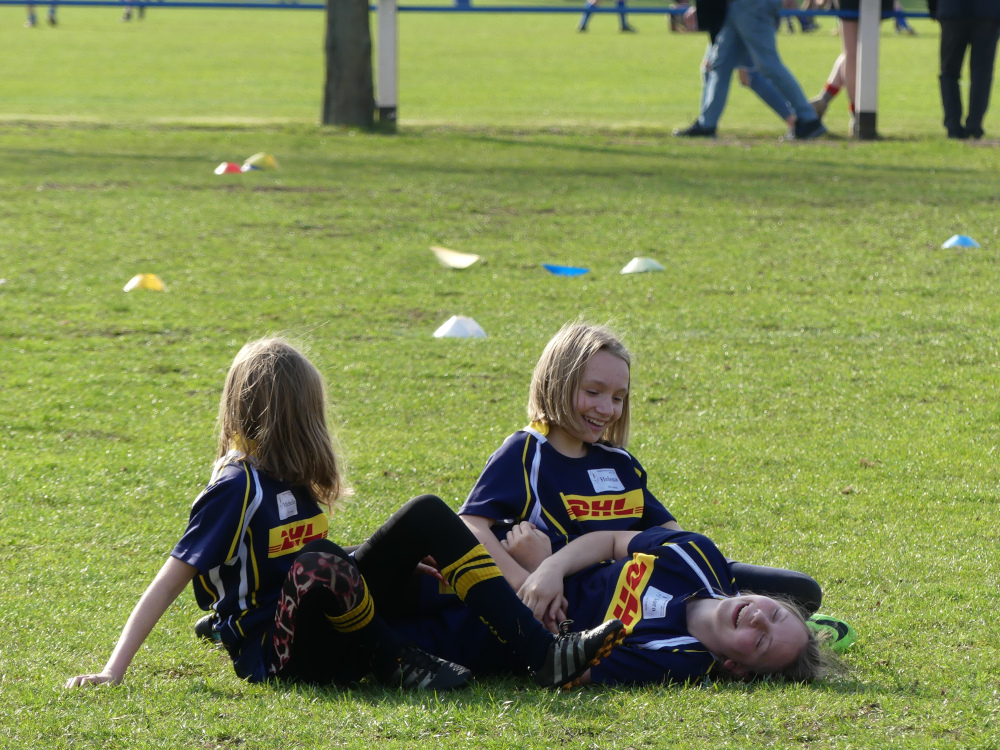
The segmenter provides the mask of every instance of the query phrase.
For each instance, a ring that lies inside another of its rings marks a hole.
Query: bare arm
[[[133,610],[102,673],[80,675],[67,680],[66,688],[107,683],[116,684],[121,682],[132,660],[140,647],[168,607],[173,603],[197,572],[195,568],[170,556],[164,564]]]
[[[672,520],[661,525],[662,528],[664,528],[676,531],[682,531],[683,529],[681,528],[676,520]]]
[[[598,531],[582,535],[542,562],[536,570],[528,576],[525,582],[518,590],[518,595],[541,623],[552,619],[559,607],[564,607],[563,586],[564,578],[603,560],[627,557],[629,541],[640,532],[624,531]]]
[[[512,588],[516,590],[522,586],[529,574],[503,547],[491,530],[493,520],[485,517],[472,515],[462,515],[460,517],[490,554]]]

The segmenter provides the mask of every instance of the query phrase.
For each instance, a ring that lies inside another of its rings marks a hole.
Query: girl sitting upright
[[[528,401],[528,426],[508,437],[490,459],[459,512],[515,588],[519,588],[541,560],[579,536],[594,531],[640,531],[658,526],[679,531],[681,526],[648,489],[646,473],[639,461],[626,450],[630,424],[630,353],[617,336],[606,328],[582,323],[566,324],[547,344],[533,372]],[[804,573],[729,561],[739,589],[788,596],[812,613],[818,609],[823,594],[818,584]],[[507,537],[512,526],[527,521],[535,527],[529,534],[520,525]]]

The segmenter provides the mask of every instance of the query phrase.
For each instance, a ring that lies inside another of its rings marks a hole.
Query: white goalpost
[[[881,16],[881,0],[861,0],[859,9],[856,78],[856,89],[857,95],[854,137],[864,140],[872,140],[877,138],[878,69],[879,45],[879,35]]]
[[[397,96],[398,92],[397,77],[397,33],[398,25],[397,0],[379,0],[377,11],[377,27],[378,63],[376,97],[380,123],[395,123],[397,116]]]
[[[860,0],[856,80],[857,99],[854,137],[864,140],[877,139],[877,128],[879,33],[881,17],[881,0]],[[393,123],[397,120],[398,93],[398,0],[379,0],[377,8],[377,23],[378,63],[376,97],[380,123]],[[471,8],[470,0],[458,0],[457,7]]]

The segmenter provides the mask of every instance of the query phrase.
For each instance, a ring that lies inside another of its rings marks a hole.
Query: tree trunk
[[[325,46],[326,58],[326,76],[322,120],[323,124],[355,126],[369,128],[373,126],[375,105],[373,89],[372,56],[368,0],[327,0],[327,21]]]

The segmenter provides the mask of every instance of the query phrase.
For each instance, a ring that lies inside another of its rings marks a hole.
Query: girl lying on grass
[[[248,343],[237,355],[226,379],[219,411],[220,438],[217,459],[209,486],[196,498],[185,533],[132,612],[103,671],[70,677],[66,687],[121,682],[137,651],[167,608],[191,582],[199,605],[215,614],[214,626],[240,677],[254,682],[272,679],[343,683],[356,681],[371,673],[380,684],[395,687],[440,690],[464,686],[472,676],[467,669],[410,646],[381,618],[375,602],[393,602],[409,582],[415,566],[427,555],[434,556],[443,577],[498,643],[503,643],[514,664],[528,669],[537,685],[561,687],[572,682],[614,645],[624,626],[613,619],[586,633],[550,634],[517,597],[487,553],[456,515],[434,496],[423,496],[403,506],[352,558],[328,539],[328,514],[345,488],[325,419],[326,395],[323,379],[308,359],[281,338]]]
[[[687,684],[717,677],[750,679],[767,674],[794,681],[810,681],[820,676],[829,660],[798,606],[768,597],[742,594],[736,589],[729,563],[708,538],[691,532],[656,527],[643,531],[597,531],[580,536],[540,563],[517,592],[539,620],[551,623],[568,615],[576,624],[588,627],[616,618],[625,624],[625,638],[579,678],[580,684]],[[488,629],[453,597],[435,600],[425,592],[425,608],[421,617],[389,618],[397,633],[441,657],[459,661],[480,674],[509,672],[510,651],[490,637]],[[530,525],[526,522],[514,530],[530,533]]]
[[[532,535],[547,539],[555,551],[579,536],[595,531],[643,530],[658,527],[680,531],[680,525],[647,488],[647,474],[637,459],[626,451],[630,424],[630,354],[618,337],[606,328],[581,323],[565,325],[547,344],[535,368],[528,397],[528,426],[508,437],[490,459],[459,512],[515,588],[519,588],[549,551],[530,544]],[[797,600],[810,614],[819,608],[823,593],[815,580],[801,572],[729,561],[738,587]],[[512,524],[528,521],[535,527],[531,534],[520,534],[509,541],[506,535]]]

